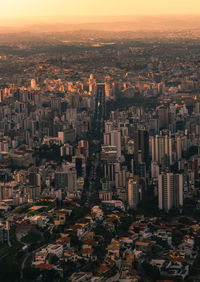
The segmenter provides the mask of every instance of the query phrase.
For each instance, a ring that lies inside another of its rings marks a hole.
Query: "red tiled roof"
[[[185,235],[184,238],[185,240],[190,239],[194,239],[194,237],[189,235]]]
[[[70,255],[74,255],[74,250],[65,250],[64,253],[65,257],[67,255],[72,256]]]
[[[71,240],[70,237],[64,237],[62,238],[58,238],[56,241],[56,242],[64,245],[66,243],[70,243]]]
[[[183,262],[184,260],[184,258],[182,257],[176,257],[172,259],[174,262]]]
[[[88,239],[83,241],[83,246],[85,244],[93,246],[95,245],[95,241],[91,239]]]
[[[72,205],[77,205],[77,203],[71,200],[65,200],[62,202],[68,203]]]
[[[97,269],[100,273],[101,272],[105,273],[109,271],[110,269],[107,265],[103,264]]]
[[[108,264],[108,265],[112,267],[114,264],[115,263],[112,259],[108,258],[104,261]]]
[[[28,223],[19,223],[21,224],[17,224],[17,229],[36,229],[36,225],[35,225]]]
[[[52,268],[54,265],[52,264],[48,264],[42,263],[37,265],[36,264],[36,268],[43,269],[47,270]]]
[[[175,282],[172,280],[158,280],[155,282]]]
[[[112,223],[117,219],[110,217],[108,218],[106,218],[105,222],[109,222]]]
[[[82,249],[81,253],[84,254],[92,254],[94,252],[93,248],[85,248],[83,249]]]
[[[83,227],[80,225],[72,225],[74,226],[70,226],[70,229],[75,230],[77,230]]]
[[[136,275],[137,273],[138,272],[134,269],[133,269],[128,272],[132,275]]]

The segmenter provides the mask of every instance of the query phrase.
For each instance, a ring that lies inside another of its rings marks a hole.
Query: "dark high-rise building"
[[[76,158],[76,165],[77,175],[78,177],[82,177],[83,176],[82,173],[82,158]]]
[[[149,158],[149,135],[147,131],[145,130],[135,130],[134,133],[134,158],[136,162],[145,162],[147,168],[148,168]]]
[[[160,129],[163,129],[168,128],[169,122],[168,109],[164,107],[160,107],[158,110],[159,121],[159,125]]]
[[[96,98],[95,111],[96,117],[99,121],[100,120],[105,117],[105,84],[103,83],[98,83],[96,86]]]
[[[159,119],[157,118],[151,118],[149,123],[150,125],[149,129],[149,133],[151,136],[155,135],[159,133]]]
[[[93,127],[94,127],[99,139],[101,139],[103,135],[104,127],[104,123],[106,110],[105,105],[106,107],[105,100],[105,84],[103,83],[99,83],[96,85],[96,89],[95,94],[96,94],[95,101],[95,108],[94,119],[94,123]]]

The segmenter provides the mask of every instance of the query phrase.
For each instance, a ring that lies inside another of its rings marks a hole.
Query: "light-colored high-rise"
[[[173,163],[172,154],[172,138],[166,135],[166,136],[157,135],[152,137],[151,136],[152,154],[152,161],[155,161],[159,163],[160,164],[164,162],[162,161],[167,161],[170,165]]]
[[[96,82],[96,81],[93,76],[93,74],[91,74],[89,80],[89,93],[91,94],[95,94]]]
[[[108,133],[113,130],[113,122],[111,121],[106,121],[105,124],[105,133]]]
[[[136,208],[138,204],[139,198],[139,194],[137,182],[133,179],[135,178],[130,178],[128,182],[128,204],[129,208]]]
[[[106,98],[109,98],[111,95],[112,86],[111,83],[111,78],[108,74],[105,78],[105,94]]]
[[[31,79],[31,89],[33,90],[37,90],[38,89],[37,84],[35,79]]]
[[[158,179],[158,199],[159,209],[164,210],[168,213],[170,209],[174,208],[178,208],[182,206],[183,206],[183,176],[182,174],[164,173],[160,173]]]
[[[104,145],[116,146],[117,150],[117,157],[120,158],[121,156],[121,131],[119,130],[113,130],[109,132],[104,134]]]
[[[176,147],[177,157],[177,161],[181,160],[182,156],[182,144],[181,137],[177,137],[176,140]]]
[[[151,177],[153,178],[157,178],[160,172],[160,169],[158,163],[156,161],[152,161],[151,164]]]

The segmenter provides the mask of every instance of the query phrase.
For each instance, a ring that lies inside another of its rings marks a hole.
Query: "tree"
[[[135,220],[130,216],[125,216],[120,219],[121,223],[120,224],[117,228],[117,232],[118,234],[123,233],[128,231],[130,224]]]
[[[152,266],[152,265],[146,262],[144,262],[143,264],[142,262],[142,267],[146,274],[154,281],[155,281],[161,278],[161,276],[159,271],[157,267]]]
[[[32,280],[30,281],[34,280],[35,281],[39,275],[40,274],[40,270],[36,268],[31,267],[27,267],[23,269],[25,270],[23,272],[24,276],[24,279],[27,280]]]
[[[94,232],[96,235],[100,235],[104,237],[105,244],[111,243],[110,242],[112,238],[112,235],[105,227],[101,225],[97,225],[95,229],[94,228]]]
[[[49,259],[49,263],[52,264],[56,264],[59,260],[59,259],[56,255],[52,254],[53,255],[50,255]]]
[[[70,239],[71,237],[71,245],[77,247],[79,250],[81,247],[81,243],[77,235],[75,234],[71,234]]]
[[[178,230],[177,230],[173,232],[172,235],[172,244],[176,247],[180,244],[181,244],[183,240],[184,234]]]
[[[77,268],[75,263],[70,261],[66,262],[63,266],[63,272],[64,278],[66,278],[73,274],[73,273],[77,271]]]
[[[179,219],[179,223],[181,223],[185,225],[191,225],[192,223],[190,219],[186,217],[182,217]]]
[[[43,270],[41,271],[42,277],[42,282],[53,282],[58,281],[59,276],[60,277],[58,273],[58,272],[53,269],[49,270]]]
[[[16,262],[14,258],[10,257],[6,257],[0,261],[0,277],[1,281],[6,282],[16,282],[20,281],[20,267],[17,262]]]
[[[33,242],[33,244],[36,243],[41,240],[41,236],[38,234],[32,231],[29,232],[29,233],[22,238],[22,240],[24,243],[28,243],[32,244]]]
[[[94,246],[94,252],[98,259],[99,260],[103,259],[105,255],[106,251],[105,250],[105,245],[101,243],[102,244],[96,244],[98,245]]]

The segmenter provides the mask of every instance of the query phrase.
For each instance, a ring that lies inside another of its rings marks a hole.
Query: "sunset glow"
[[[161,14],[197,14],[200,10],[200,0],[169,0],[165,1],[155,0],[143,0],[139,1],[133,0],[80,0],[73,1],[69,0],[27,0],[0,0],[1,4],[0,15],[0,20],[12,21],[16,20],[25,21],[52,21],[62,19],[66,20],[75,17],[84,17],[107,16],[116,16],[140,14],[150,15]]]

